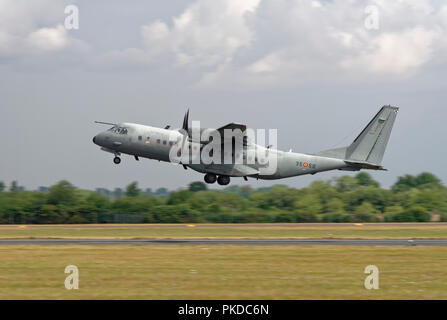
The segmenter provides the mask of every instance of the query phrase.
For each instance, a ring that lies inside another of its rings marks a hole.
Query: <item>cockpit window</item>
[[[109,131],[119,134],[128,134],[128,129],[124,127],[121,127],[115,126],[111,128],[107,131]]]

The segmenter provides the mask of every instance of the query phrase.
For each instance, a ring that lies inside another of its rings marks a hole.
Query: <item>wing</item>
[[[219,132],[222,138],[223,141],[224,137],[225,130],[235,130],[239,129],[243,135],[245,135],[244,134],[246,130],[246,125],[242,124],[232,123],[230,123],[226,125],[217,129]]]
[[[260,173],[260,171],[247,165],[243,164],[213,164],[205,166],[206,170],[206,172],[211,172],[217,174],[221,174],[225,175],[242,177],[247,176],[255,176]]]

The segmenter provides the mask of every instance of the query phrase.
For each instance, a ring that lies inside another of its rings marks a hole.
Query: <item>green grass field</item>
[[[447,247],[300,246],[181,245],[77,245],[0,245],[0,299],[447,299]],[[447,238],[447,224],[437,223],[421,224],[308,224],[162,225],[0,225],[0,238],[145,238],[150,239],[173,238],[421,238]],[[364,286],[364,268],[371,264],[376,265],[380,272],[380,290],[366,290]],[[75,264],[80,270],[80,290],[69,290],[64,288],[65,266]]]
[[[420,224],[416,223],[400,224],[354,224],[349,224],[231,224],[227,225],[211,224],[204,224],[188,225],[184,224],[170,225],[153,224],[133,225],[115,225],[111,224],[103,225],[0,225],[0,238],[106,238],[139,239],[184,238],[363,238],[367,239],[380,238],[389,239],[404,238],[421,239],[428,238],[447,239],[447,223],[432,223]]]
[[[165,245],[73,246],[30,245],[24,246],[4,246],[0,247],[0,299],[447,299],[447,247],[355,247],[313,246],[306,247],[286,246],[233,246],[227,245],[199,246]],[[367,291],[364,286],[364,268],[372,263],[379,268],[380,289]],[[73,264],[79,268],[80,290],[65,290],[65,266]]]

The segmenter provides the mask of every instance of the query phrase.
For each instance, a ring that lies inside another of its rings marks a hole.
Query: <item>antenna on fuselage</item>
[[[117,124],[113,123],[98,121],[94,121],[95,123],[108,125],[117,126]]]

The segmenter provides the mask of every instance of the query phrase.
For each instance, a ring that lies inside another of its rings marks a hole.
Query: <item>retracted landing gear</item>
[[[217,181],[220,186],[221,185],[228,185],[230,182],[230,177],[225,175],[222,175],[217,178]]]
[[[116,156],[115,156],[113,160],[114,163],[116,164],[120,164],[121,160],[120,157]]]
[[[204,181],[209,184],[215,183],[217,178],[216,179],[216,175],[211,173],[207,173],[204,177]]]

